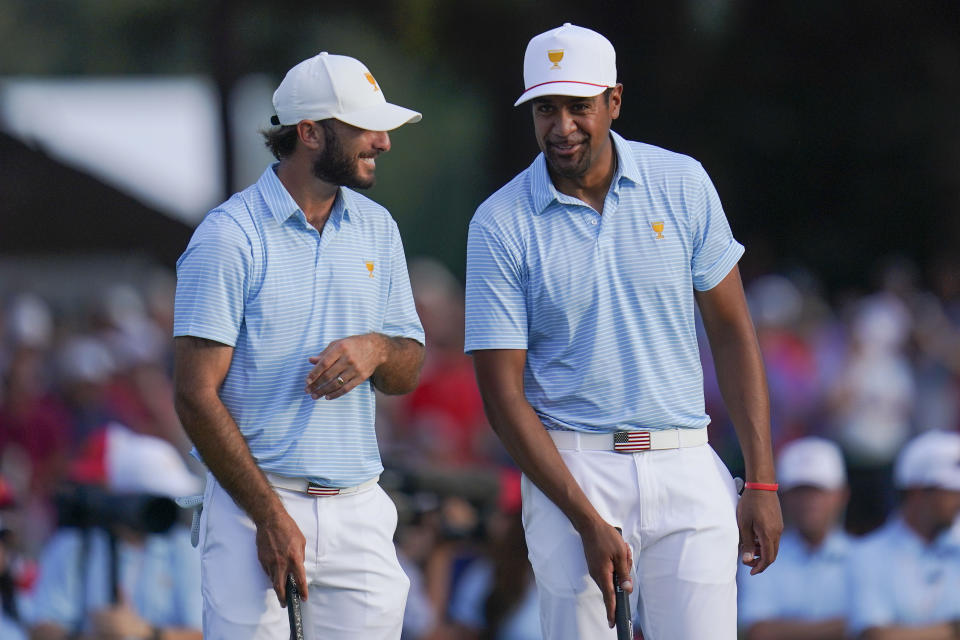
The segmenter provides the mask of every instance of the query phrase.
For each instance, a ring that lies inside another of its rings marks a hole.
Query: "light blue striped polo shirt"
[[[779,620],[795,620],[814,622],[847,617],[850,609],[847,563],[853,541],[846,533],[839,529],[832,530],[818,548],[810,548],[795,528],[788,528],[782,536],[775,563],[758,575],[749,575],[751,567],[738,563],[738,622],[743,631],[762,621]]]
[[[960,523],[928,543],[907,525],[900,514],[894,514],[884,526],[861,539],[854,545],[848,568],[851,587],[851,606],[848,629],[851,637],[858,637],[869,628],[895,626],[928,626],[960,620]]]
[[[602,433],[622,429],[704,428],[709,421],[704,408],[703,381],[696,334],[694,289],[707,291],[718,284],[736,264],[744,249],[733,237],[716,192],[701,165],[689,157],[625,139],[611,132],[619,162],[601,216],[582,201],[557,191],[550,180],[543,154],[479,207],[470,225],[467,255],[465,352],[487,349],[527,349],[524,377],[525,396],[547,427]]]
[[[237,423],[261,469],[279,474],[307,478],[332,487],[354,486],[383,472],[374,429],[375,393],[369,380],[336,400],[314,400],[304,392],[306,376],[312,367],[307,358],[319,354],[332,340],[372,332],[424,341],[424,334],[414,305],[401,239],[395,222],[384,207],[349,189],[341,188],[321,236],[306,220],[304,214],[276,176],[275,165],[266,169],[256,184],[237,194],[210,212],[196,230],[178,265],[174,335],[201,337],[235,347],[232,362],[219,396]]]

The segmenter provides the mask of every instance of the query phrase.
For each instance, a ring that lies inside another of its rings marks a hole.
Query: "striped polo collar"
[[[529,169],[531,177],[531,193],[535,216],[541,214],[553,201],[573,201],[571,197],[559,192],[553,184],[548,173],[545,155],[541,152],[536,158]],[[627,141],[611,129],[610,133],[618,159],[617,166],[611,186],[616,192],[619,188],[621,179],[627,179],[635,184],[639,184],[641,180],[640,172]]]
[[[289,217],[299,212],[303,215],[299,206],[276,175],[276,169],[279,163],[272,163],[265,170],[256,184],[267,206],[274,218],[279,224],[283,224]],[[353,216],[359,217],[361,214],[351,191],[341,186],[331,212],[329,219],[338,226],[343,218],[349,219]]]

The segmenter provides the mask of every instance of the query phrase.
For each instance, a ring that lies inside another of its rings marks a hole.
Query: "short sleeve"
[[[392,337],[407,337],[425,345],[425,337],[421,322],[417,313],[413,296],[402,241],[396,223],[391,221],[391,272],[388,298],[383,323],[382,332],[386,335]]]
[[[692,215],[694,237],[691,269],[692,271],[694,288],[699,291],[706,291],[718,285],[736,264],[744,252],[744,247],[734,239],[715,187],[702,167],[698,164],[700,179],[699,188],[701,192],[694,200]]]
[[[484,225],[472,223],[469,230],[467,256],[465,308],[465,352],[487,349],[526,349],[528,345],[528,321],[523,279],[522,259],[517,252],[509,250],[504,242]]]
[[[234,347],[243,322],[244,308],[248,293],[253,256],[249,239],[237,222],[224,212],[214,211],[198,226],[186,250],[177,263],[177,284],[175,302],[174,336],[191,336],[208,339]]]

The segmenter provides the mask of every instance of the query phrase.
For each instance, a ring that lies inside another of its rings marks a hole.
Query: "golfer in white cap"
[[[960,525],[956,522],[960,508],[960,433],[933,430],[918,436],[906,444],[896,459],[894,467],[894,484],[900,492],[900,507],[879,530],[862,539],[853,549],[850,570],[853,597],[849,625],[850,638],[895,638],[907,640],[930,638],[960,639]]]
[[[408,584],[392,544],[397,509],[376,482],[382,470],[374,428],[375,389],[393,395],[414,389],[423,357],[424,334],[416,313],[397,225],[386,209],[355,191],[373,185],[378,157],[391,148],[388,131],[421,118],[419,113],[388,103],[375,76],[357,59],[323,52],[292,67],[274,94],[275,127],[264,134],[277,160],[255,183],[210,212],[195,232],[179,263],[175,313],[176,401],[179,416],[209,471],[199,538],[203,566],[204,638],[288,639],[290,632],[284,607],[287,575],[293,575],[303,598],[306,635],[331,640],[394,640],[399,637]]]
[[[749,577],[747,567],[741,567],[739,590],[739,621],[747,640],[767,638],[817,638],[823,640],[844,640],[849,606],[849,594],[846,567],[853,540],[842,530],[841,521],[849,496],[844,461],[839,447],[831,441],[817,437],[805,437],[791,442],[783,447],[777,460],[777,469],[786,525],[776,563],[760,575]]]
[[[736,635],[736,568],[739,539],[743,561],[757,574],[773,562],[782,526],[770,439],[767,390],[760,352],[736,265],[744,249],[733,237],[715,189],[700,163],[686,156],[623,138],[610,129],[622,110],[624,89],[617,79],[614,47],[601,33],[568,24],[533,37],[523,59],[525,90],[516,103],[528,105],[540,153],[531,165],[479,206],[469,229],[466,293],[466,350],[472,353],[488,419],[523,472],[523,517],[529,553],[540,593],[541,623],[546,638],[576,640],[615,637],[615,576],[638,612],[644,636],[652,640],[733,640]],[[694,308],[699,307],[712,347],[722,391],[744,452],[747,485],[738,507],[733,479],[709,445]]]

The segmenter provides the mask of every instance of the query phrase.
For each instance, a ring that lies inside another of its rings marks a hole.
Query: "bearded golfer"
[[[398,640],[409,582],[400,567],[392,544],[397,509],[377,483],[382,468],[374,428],[374,390],[396,395],[414,389],[422,362],[424,334],[415,310],[397,225],[384,208],[354,191],[373,185],[377,158],[390,149],[389,130],[421,119],[421,114],[386,102],[377,80],[361,62],[349,57],[322,53],[291,68],[273,96],[275,127],[264,134],[278,162],[265,170],[258,182],[211,211],[199,226],[178,264],[175,329],[177,411],[209,472],[200,531],[205,639],[287,639],[290,633],[284,604],[286,575],[293,575],[304,599],[303,612],[308,636],[331,640]]]

